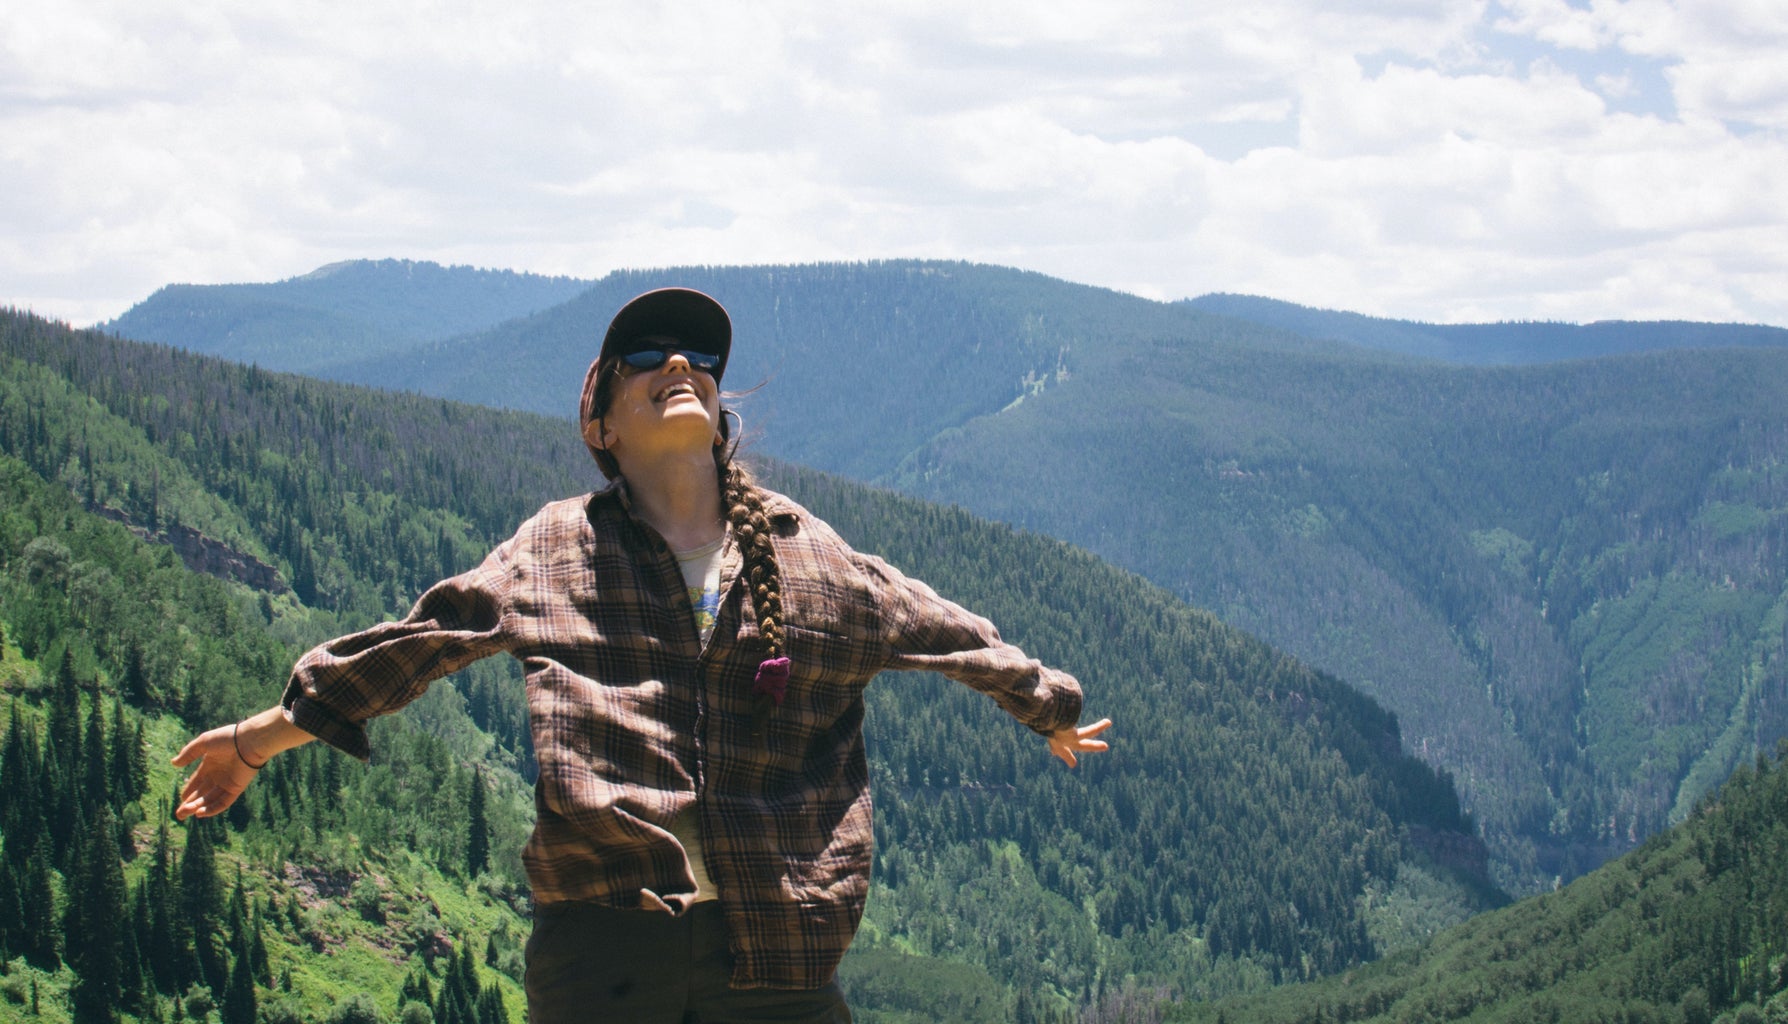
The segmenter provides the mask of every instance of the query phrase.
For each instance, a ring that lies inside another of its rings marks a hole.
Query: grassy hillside
[[[931,677],[886,679],[871,688],[869,733],[879,813],[877,885],[864,935],[844,974],[867,1020],[1053,1014],[1120,1001],[1141,986],[1212,995],[1338,970],[1411,943],[1499,898],[1483,881],[1483,853],[1447,779],[1402,753],[1396,719],[1370,700],[1099,560],[1054,541],[810,472],[781,468],[771,476],[868,550],[882,551],[947,593],[996,617],[1010,637],[1082,676],[1095,711],[1119,718],[1118,751],[1071,774],[978,695]],[[0,758],[0,784],[41,777],[76,810],[55,820],[127,822],[142,835],[108,858],[66,843],[34,861],[29,822],[0,830],[16,859],[12,892],[50,891],[53,954],[17,967],[20,990],[70,991],[86,937],[70,897],[91,866],[122,860],[114,917],[153,926],[163,884],[137,886],[154,861],[170,778],[158,776],[136,796],[51,758],[57,721],[141,722],[154,761],[189,731],[272,701],[291,656],[316,639],[402,610],[431,576],[467,565],[544,498],[578,491],[595,472],[562,422],[281,376],[13,315],[0,319],[0,437],[8,483],[0,542],[0,622],[9,648],[0,681],[21,713],[17,765]],[[490,662],[434,689],[426,701],[379,725],[374,765],[364,769],[315,749],[271,768],[214,840],[217,883],[230,893],[241,865],[246,926],[219,910],[210,953],[201,945],[140,992],[183,996],[199,984],[221,1003],[243,962],[263,1007],[288,1001],[315,1020],[354,979],[387,1018],[426,972],[437,1004],[451,971],[443,947],[489,962],[479,976],[505,994],[514,936],[530,757],[514,667]],[[190,515],[220,546],[274,566],[278,579],[260,588],[190,572],[167,544]],[[481,871],[468,866],[471,792],[483,776],[494,857]],[[185,864],[191,842],[173,832],[167,854]],[[256,936],[293,982],[251,953]],[[20,956],[31,930],[0,936]]]

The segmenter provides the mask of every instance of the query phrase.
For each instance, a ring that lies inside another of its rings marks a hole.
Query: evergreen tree
[[[80,763],[80,684],[76,674],[73,650],[64,645],[48,704],[48,744],[54,748],[56,758],[66,773]]]
[[[221,1010],[223,1024],[255,1024],[257,1005],[252,963],[246,946],[238,950],[231,968]]]
[[[489,867],[490,830],[486,810],[486,784],[481,766],[475,769],[469,801],[466,869],[468,877],[475,878]]]
[[[485,988],[480,994],[476,1004],[476,1024],[509,1024],[508,1013],[500,991],[496,986]]]
[[[133,726],[126,721],[124,706],[121,701],[114,701],[111,730],[110,779],[109,783],[114,807],[121,808],[140,799],[147,792],[147,768],[143,728],[140,720]]]
[[[175,877],[169,828],[165,817],[158,826],[156,839],[142,885],[147,931],[144,943],[149,977],[157,991],[174,995],[182,988],[176,916],[181,901],[177,892],[178,881]]]
[[[4,851],[6,859],[16,868],[22,870],[34,852],[48,840],[43,809],[42,756],[38,746],[36,730],[23,724],[19,711],[19,702],[12,703],[4,749],[0,754],[0,784],[5,787],[7,798],[0,805],[0,835],[5,836]]]
[[[264,987],[272,988],[273,982],[270,967],[270,961],[264,937],[265,919],[261,906],[258,902],[254,909],[251,922],[248,955],[255,982]]]
[[[192,945],[200,977],[196,980],[215,991],[223,990],[228,980],[227,967],[219,938],[223,901],[216,874],[213,841],[214,820],[193,819],[189,822],[187,845],[180,864],[180,889],[183,913],[181,921],[182,931],[190,929]]]
[[[111,808],[100,804],[89,832],[87,844],[83,851],[79,888],[70,894],[68,937],[69,958],[77,976],[72,994],[75,1020],[84,1024],[108,1024],[117,1020],[125,972],[123,935],[126,919],[125,888]]]
[[[0,962],[10,961],[14,954],[23,951],[20,929],[23,916],[23,909],[17,875],[8,858],[0,857]]]
[[[111,775],[106,741],[103,703],[97,697],[91,701],[83,747],[83,769],[81,779],[83,802],[89,809],[112,802],[110,788]]]
[[[140,1014],[153,999],[145,975],[140,938],[140,902],[133,909],[128,925],[120,928],[121,955],[120,964],[120,1008]]]
[[[144,652],[141,643],[133,640],[126,653],[125,668],[120,686],[122,698],[136,708],[142,709],[148,706],[150,699],[150,686],[144,661]]]
[[[28,860],[21,886],[22,913],[20,931],[20,951],[33,966],[46,971],[54,971],[60,967],[61,961],[57,951],[56,909],[48,851],[41,843]]]

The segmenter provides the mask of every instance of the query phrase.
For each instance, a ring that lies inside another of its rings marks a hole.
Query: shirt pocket
[[[786,652],[790,660],[790,682],[782,709],[796,711],[817,725],[839,719],[859,701],[863,688],[888,662],[888,647],[879,636],[852,636],[793,624],[784,626]]]

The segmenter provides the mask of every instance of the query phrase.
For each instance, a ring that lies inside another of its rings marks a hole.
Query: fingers
[[[235,778],[235,753],[228,729],[215,729],[193,738],[170,761],[176,768],[196,763],[196,767],[181,787],[179,804],[174,808],[174,815],[178,821],[194,816],[208,818],[226,811],[246,786]]]
[[[1106,718],[1087,726],[1062,729],[1049,737],[1050,752],[1071,768],[1078,766],[1077,752],[1101,752],[1110,749],[1106,741],[1093,739],[1112,725],[1111,719]]]
[[[175,809],[174,813],[177,820],[182,820],[195,815],[201,818],[212,817],[228,809],[240,792],[206,777],[202,768],[184,786],[181,793],[181,802]]]
[[[177,767],[183,767],[206,754],[205,747],[220,739],[229,736],[229,729],[212,729],[191,739],[171,760],[171,764]]]
[[[183,767],[189,764],[199,756],[199,747],[204,737],[196,737],[188,742],[171,760],[172,766]]]

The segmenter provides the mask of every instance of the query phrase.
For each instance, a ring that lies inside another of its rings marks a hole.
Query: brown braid
[[[764,492],[758,488],[748,471],[723,455],[724,448],[716,448],[716,458],[721,486],[724,512],[742,556],[742,574],[748,586],[751,602],[766,649],[766,657],[760,673],[776,659],[787,658],[782,616],[780,572],[770,538],[771,526],[764,508]],[[780,686],[775,697],[754,688],[752,703],[752,733],[761,736],[783,696]]]
[[[782,618],[780,573],[770,538],[771,526],[764,508],[764,495],[746,468],[730,460],[719,467],[724,512],[743,557],[742,574],[747,582],[760,633],[764,639],[769,659],[786,656]]]

